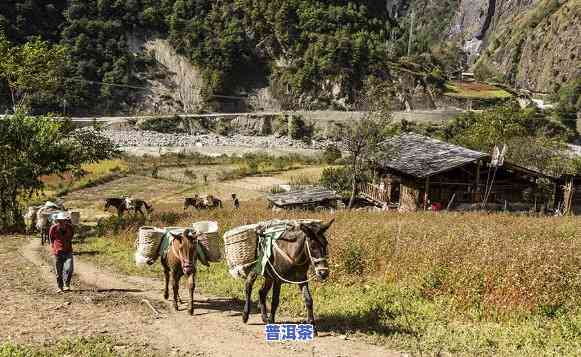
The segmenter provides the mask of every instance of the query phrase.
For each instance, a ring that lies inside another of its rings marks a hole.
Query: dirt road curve
[[[264,342],[263,325],[258,315],[252,315],[248,325],[241,324],[240,303],[226,299],[203,297],[196,291],[196,311],[194,317],[190,317],[185,310],[185,304],[181,307],[182,311],[174,312],[170,305],[161,298],[161,282],[156,279],[122,276],[99,269],[77,256],[75,262],[76,279],[73,292],[62,294],[55,293],[51,267],[47,262],[47,252],[41,248],[37,239],[30,240],[13,237],[3,237],[0,242],[0,288],[7,293],[0,300],[0,321],[7,322],[8,329],[0,329],[0,340],[10,338],[19,342],[40,343],[54,337],[106,335],[124,342],[119,348],[120,352],[133,351],[146,351],[175,356],[330,356],[399,356],[403,355],[379,347],[326,334],[309,343],[268,343]],[[145,298],[161,313],[158,317],[144,302]]]

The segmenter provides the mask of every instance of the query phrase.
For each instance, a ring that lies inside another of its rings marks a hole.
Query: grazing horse
[[[313,300],[308,285],[307,273],[312,265],[318,279],[325,280],[329,274],[329,270],[327,262],[327,249],[328,243],[324,234],[333,223],[334,219],[325,224],[320,222],[306,223],[301,223],[289,229],[277,240],[273,244],[273,251],[265,271],[264,282],[259,292],[259,304],[263,323],[274,323],[276,311],[278,307],[281,287],[282,283],[292,283],[297,285],[302,292],[307,310],[307,319],[310,324],[315,325],[313,310]],[[258,274],[254,270],[249,273],[245,283],[245,304],[242,318],[244,323],[248,322],[251,306],[251,295],[253,286]],[[266,301],[270,288],[273,288],[270,316],[267,315]]]
[[[202,203],[203,205],[202,199],[197,195],[193,196],[195,197],[188,197],[184,199],[184,210],[191,206],[192,207],[195,209],[199,209],[202,208]]]
[[[115,207],[117,210],[118,216],[121,217],[125,211],[133,210],[135,214],[139,212],[142,216],[146,216],[143,210],[143,207],[149,215],[153,212],[153,207],[143,200],[139,199],[132,199],[131,201],[134,207],[128,207],[126,198],[107,198],[104,209],[106,211],[111,207]]]
[[[217,208],[221,208],[223,207],[222,200],[212,195],[208,195],[205,199],[204,197],[204,202],[203,202],[206,207],[206,208],[210,209]]]
[[[222,201],[218,198],[211,195],[202,198],[197,195],[192,197],[185,198],[184,203],[184,211],[190,206],[197,210],[202,209],[207,209],[222,208],[223,206]]]
[[[169,236],[165,236],[162,246],[161,263],[163,267],[165,280],[164,291],[164,299],[169,299],[169,291],[168,291],[170,276],[171,274],[174,305],[175,310],[178,311],[179,289],[179,281],[184,274],[188,277],[189,302],[189,311],[190,315],[194,315],[194,302],[193,298],[195,286],[196,266],[197,250],[196,252],[197,237],[191,229],[186,229],[182,234],[178,235],[170,234],[174,237],[171,241]]]

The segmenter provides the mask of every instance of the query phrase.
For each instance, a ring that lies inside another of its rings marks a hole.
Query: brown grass
[[[333,272],[332,281],[348,284],[364,284],[369,281],[408,286],[417,290],[425,298],[451,297],[455,309],[479,309],[484,316],[499,316],[509,312],[575,308],[581,301],[581,237],[577,236],[581,229],[581,218],[547,218],[476,214],[444,214],[422,213],[412,214],[349,212],[337,212],[335,223],[330,232],[331,265]],[[186,226],[196,221],[209,219],[219,221],[222,232],[236,226],[274,218],[317,218],[327,220],[333,216],[329,213],[293,212],[275,213],[265,208],[264,202],[253,201],[245,203],[242,210],[234,211],[227,209],[207,212],[157,213],[152,223],[159,226],[170,225]],[[124,225],[114,239],[124,239],[129,246],[133,243],[138,223]]]

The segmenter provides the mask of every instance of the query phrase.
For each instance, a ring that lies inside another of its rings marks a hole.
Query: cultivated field
[[[94,234],[78,243],[77,249],[84,259],[98,266],[107,267],[125,276],[161,278],[159,263],[150,268],[137,268],[133,262],[133,247],[138,227],[144,224],[159,226],[189,226],[192,222],[209,219],[219,222],[221,233],[236,226],[272,218],[337,218],[329,233],[332,276],[327,283],[314,283],[315,312],[324,333],[343,336],[344,340],[361,340],[418,355],[449,354],[460,355],[580,355],[581,348],[581,219],[577,217],[534,217],[497,214],[418,213],[410,214],[339,211],[335,213],[288,212],[276,213],[267,209],[262,194],[272,186],[299,178],[312,180],[320,174],[321,166],[307,166],[289,171],[221,180],[214,176],[208,185],[179,182],[135,174],[100,185],[75,191],[66,196],[67,206],[85,209],[84,214],[95,228]],[[243,295],[243,282],[230,277],[224,263],[217,263],[208,268],[201,267],[197,284],[204,295],[230,299],[236,306]],[[102,197],[124,193],[152,201],[156,210],[150,222],[137,217],[125,219],[105,218],[100,210]],[[225,209],[206,212],[183,211],[182,198],[193,193],[216,193],[226,200],[230,192],[237,192],[242,200],[242,209],[235,211],[227,200]],[[284,286],[281,305],[282,319],[304,318],[302,298],[295,287]],[[237,316],[230,319],[230,324],[243,324]],[[230,163],[222,169],[233,169]]]

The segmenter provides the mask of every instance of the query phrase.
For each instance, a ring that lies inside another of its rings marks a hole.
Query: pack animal
[[[218,198],[211,195],[204,197],[200,197],[197,195],[193,197],[185,198],[184,203],[184,210],[190,207],[192,207],[197,210],[207,209],[222,208],[223,206],[222,200]]]
[[[172,240],[166,254],[162,254],[161,259],[161,263],[163,268],[165,281],[164,290],[164,299],[169,299],[169,283],[171,275],[173,293],[174,307],[176,311],[178,310],[179,290],[179,283],[182,276],[186,275],[188,280],[189,302],[189,311],[190,315],[194,315],[194,301],[193,299],[195,287],[197,252],[196,248],[197,242],[197,237],[194,231],[190,229],[186,229],[181,235],[174,235]],[[163,239],[169,239],[168,237]]]
[[[201,198],[197,195],[193,197],[188,197],[184,199],[184,210],[186,210],[190,207],[192,207],[195,209],[201,209],[203,205],[203,202]]]
[[[302,223],[286,230],[279,239],[274,242],[272,255],[266,268],[263,285],[259,291],[259,304],[263,323],[274,323],[277,309],[279,305],[281,285],[285,283],[295,283],[303,295],[307,313],[307,321],[315,327],[315,320],[313,312],[313,299],[309,288],[307,275],[310,267],[312,266],[318,279],[325,280],[329,275],[329,269],[327,261],[328,249],[328,242],[324,234],[332,224],[334,219],[327,223],[316,222],[312,223]],[[251,308],[251,296],[253,285],[258,275],[253,269],[248,275],[245,284],[245,304],[242,319],[245,324],[248,320]],[[273,289],[270,316],[267,312],[266,300],[271,287]]]
[[[128,206],[127,199],[125,198],[106,198],[104,210],[107,211],[111,207],[116,208],[118,216],[120,217],[126,212],[132,211],[136,214],[139,213],[145,217],[145,211],[150,215],[153,211],[153,207],[145,201],[140,199],[131,199],[132,207]]]

